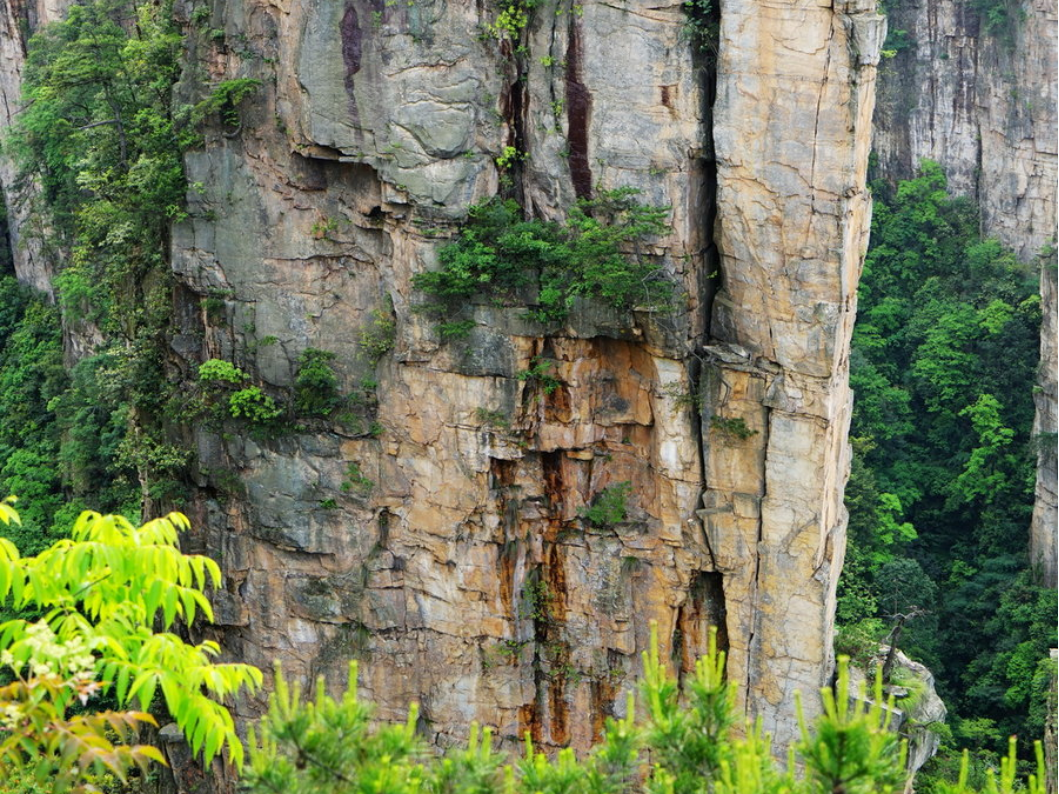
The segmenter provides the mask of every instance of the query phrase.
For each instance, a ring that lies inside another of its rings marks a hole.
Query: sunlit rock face
[[[875,140],[880,172],[894,178],[909,178],[922,158],[939,161],[948,176],[951,192],[975,198],[980,204],[983,231],[1012,247],[1023,262],[1040,264],[1043,318],[1035,435],[1041,439],[1030,552],[1044,582],[1056,585],[1057,505],[1055,435],[1057,427],[1056,288],[1056,198],[1059,115],[1057,111],[1057,8],[1055,0],[1029,0],[1010,6],[1009,22],[989,29],[970,4],[951,0],[903,0],[888,7],[894,57],[881,69]]]
[[[194,40],[183,92],[192,99],[222,79],[261,79],[260,93],[242,106],[240,127],[216,122],[203,149],[189,154],[191,219],[176,230],[172,252],[184,306],[173,346],[190,375],[206,357],[231,359],[279,396],[292,387],[299,355],[307,346],[335,352],[342,392],[357,396],[349,411],[273,438],[199,428],[197,522],[227,575],[219,612],[230,652],[266,668],[278,657],[292,673],[341,679],[349,657],[361,658],[363,687],[383,718],[402,718],[410,699],[421,702],[422,730],[440,745],[460,740],[472,719],[492,726],[505,742],[530,732],[541,745],[585,747],[600,735],[604,716],[621,714],[654,620],[667,654],[688,671],[716,625],[746,706],[785,745],[794,737],[793,689],[815,690],[829,674],[834,589],[844,550],[848,347],[871,204],[864,190],[876,65],[885,26],[871,4],[723,2],[716,51],[693,50],[681,5],[540,3],[520,43],[490,33],[494,10],[471,2],[261,2],[229,3]],[[575,200],[625,185],[640,189],[643,202],[670,207],[670,233],[650,241],[650,253],[683,293],[674,311],[621,313],[593,301],[579,301],[566,323],[546,326],[527,319],[524,307],[479,302],[468,338],[446,342],[421,312],[411,276],[437,266],[437,252],[473,204],[507,188],[536,217],[561,219]],[[601,494],[629,483],[624,521],[594,524],[581,515]],[[374,364],[360,343],[382,317],[395,324],[394,348]],[[507,146],[521,156],[506,176],[496,167]],[[551,381],[524,374],[544,362]]]
[[[588,747],[609,715],[621,715],[654,620],[668,657],[688,672],[716,626],[747,714],[761,717],[781,750],[794,738],[793,689],[814,690],[829,676],[834,590],[844,551],[848,348],[870,211],[865,185],[877,61],[886,26],[871,2],[724,2],[704,24],[716,43],[699,48],[681,4],[540,2],[522,30],[504,30],[492,4],[463,0],[384,3],[379,0],[243,0],[209,6],[176,3],[190,37],[179,101],[193,105],[223,81],[248,78],[261,84],[233,115],[212,117],[203,146],[187,154],[189,219],[173,229],[172,261],[177,280],[171,363],[192,383],[206,358],[230,360],[275,398],[290,400],[303,350],[329,350],[345,401],[335,412],[265,434],[239,422],[186,428],[195,456],[197,542],[222,563],[226,583],[215,599],[222,638],[230,655],[268,668],[279,658],[291,674],[343,680],[349,658],[362,659],[362,685],[384,719],[403,718],[409,701],[419,701],[423,734],[440,746],[462,739],[472,719],[491,726],[506,743],[530,732],[539,745]],[[520,306],[480,299],[468,308],[475,326],[463,340],[445,340],[424,313],[411,277],[437,267],[437,254],[475,203],[501,192],[517,198],[532,217],[561,220],[576,201],[619,187],[637,187],[645,204],[669,207],[669,232],[644,244],[681,295],[671,311],[618,311],[595,300],[579,299],[565,323],[540,324]],[[8,4],[0,78],[10,117],[23,59],[16,4]],[[585,510],[616,492],[625,515],[592,522]],[[393,328],[393,345],[376,360],[363,342]],[[19,275],[47,287],[48,275],[27,253]]]

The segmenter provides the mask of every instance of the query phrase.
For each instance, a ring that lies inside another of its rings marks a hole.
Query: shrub
[[[564,224],[523,218],[523,211],[515,201],[495,198],[472,207],[458,238],[439,250],[440,270],[414,275],[413,285],[437,301],[421,308],[441,319],[461,310],[471,298],[482,296],[511,301],[522,287],[537,287],[537,299],[529,314],[543,322],[564,320],[579,295],[595,297],[618,309],[628,311],[638,306],[653,309],[669,308],[675,295],[672,284],[665,278],[660,266],[640,248],[644,240],[667,231],[668,208],[648,207],[635,200],[638,191],[628,188],[601,192],[597,199],[577,201]]]
[[[364,355],[372,364],[376,364],[388,353],[393,349],[396,337],[396,322],[393,316],[391,304],[389,312],[377,307],[373,312],[371,321],[362,329],[358,343],[360,349]]]
[[[283,411],[270,396],[266,394],[257,386],[251,386],[233,393],[229,399],[229,412],[233,418],[243,418],[254,424],[267,424],[282,415]]]
[[[759,432],[748,427],[745,420],[741,417],[724,417],[717,415],[713,415],[710,419],[710,426],[712,430],[716,430],[724,436],[733,439],[746,440]]]
[[[85,512],[74,522],[69,539],[59,541],[35,557],[21,557],[11,542],[0,537],[0,607],[35,613],[33,618],[17,618],[0,625],[0,664],[11,683],[0,688],[0,780],[10,781],[29,776],[52,792],[88,791],[93,777],[108,771],[123,781],[129,768],[163,760],[157,748],[123,743],[135,739],[135,728],[156,722],[149,712],[157,691],[191,747],[207,763],[225,747],[236,766],[242,765],[242,747],[230,714],[220,702],[242,689],[255,690],[263,681],[259,670],[243,664],[214,664],[211,659],[221,651],[212,640],[193,646],[170,631],[178,619],[190,626],[198,615],[212,621],[212,608],[203,591],[221,584],[220,570],[211,559],[179,552],[178,534],[189,527],[186,517],[175,513],[135,528],[126,518]],[[7,500],[0,505],[0,521],[17,523],[20,519]],[[140,711],[100,710],[99,693],[123,710],[138,703]]]
[[[531,361],[531,366],[527,369],[519,372],[516,376],[519,381],[539,384],[545,394],[550,395],[561,386],[561,381],[552,374],[553,363],[536,356]]]
[[[305,349],[299,357],[299,365],[295,380],[295,408],[300,413],[312,416],[327,416],[341,403],[338,391],[338,377],[330,363],[337,357],[334,353],[310,347]]]
[[[596,526],[603,527],[610,527],[625,520],[627,513],[627,498],[632,489],[632,484],[628,481],[623,481],[607,487],[596,496],[591,506],[583,507],[580,512],[581,516]]]
[[[240,126],[239,108],[243,101],[257,92],[261,85],[260,80],[245,78],[241,78],[219,82],[214,88],[209,97],[197,104],[192,114],[192,121],[197,124],[201,124],[204,119],[211,114],[217,113],[226,126],[236,128]]]
[[[246,381],[248,377],[246,373],[231,363],[220,359],[210,359],[200,365],[198,371],[200,381],[205,382],[223,383],[237,385]]]

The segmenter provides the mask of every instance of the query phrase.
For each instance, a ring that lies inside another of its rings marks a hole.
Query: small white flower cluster
[[[45,621],[39,621],[28,626],[25,638],[20,642],[30,649],[29,666],[31,674],[38,677],[55,675],[63,679],[94,679],[95,659],[82,638],[76,637],[66,641],[60,641]],[[16,663],[13,655],[8,649],[0,653],[0,664],[15,668]]]
[[[84,704],[100,689],[100,683],[95,680],[95,659],[82,638],[76,637],[66,641],[60,641],[45,621],[28,625],[25,636],[17,643],[22,646],[18,651],[28,650],[28,679],[22,677],[24,667],[9,648],[0,653],[0,666],[10,667],[21,679],[10,686],[24,686],[29,692],[43,685],[51,692],[67,691]],[[0,698],[0,730],[15,730],[26,718],[27,701]],[[63,703],[62,711],[70,701],[65,697],[59,697],[57,701]],[[20,651],[18,658],[24,657]]]
[[[23,711],[19,704],[14,702],[0,702],[0,730],[9,731],[13,730],[21,723],[23,716]]]

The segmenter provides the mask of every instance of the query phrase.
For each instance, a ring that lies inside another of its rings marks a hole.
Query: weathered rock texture
[[[971,4],[957,0],[904,0],[888,4],[892,45],[899,51],[881,70],[875,142],[881,172],[893,178],[910,178],[918,162],[926,157],[942,164],[954,194],[970,196],[980,202],[983,231],[1013,248],[1023,262],[1034,262],[1043,248],[1055,242],[1059,113],[1057,109],[1057,10],[1055,0],[1028,0],[1009,4],[1011,24],[989,32]],[[1041,439],[1036,500],[1031,536],[1031,555],[1042,567],[1045,581],[1055,584],[1057,524],[1055,435],[1056,409],[1055,248],[1040,260],[1043,313],[1041,373],[1037,403],[1036,434]]]
[[[849,419],[848,346],[855,314],[855,292],[870,219],[870,199],[864,188],[874,97],[875,65],[886,26],[871,4],[849,3],[827,8],[809,4],[724,6],[714,130],[718,164],[718,225],[724,287],[716,298],[706,370],[707,406],[712,416],[739,417],[759,433],[739,445],[724,443],[717,422],[704,437],[706,534],[725,581],[732,663],[745,676],[751,704],[777,736],[788,738],[796,731],[790,706],[795,688],[810,692],[820,686],[831,641],[834,590],[843,557],[845,518],[842,496],[848,469],[846,435]]]
[[[60,19],[73,0],[4,0],[0,5],[0,129],[5,129],[12,124],[21,106],[22,79],[28,39],[41,25]],[[17,170],[9,158],[0,155],[0,183],[7,214],[7,231],[17,277],[20,281],[52,295],[53,263],[40,251],[41,217],[33,212],[34,184],[17,178]]]
[[[944,724],[947,717],[947,708],[935,689],[934,675],[926,666],[914,661],[898,650],[894,656],[890,685],[885,686],[883,692],[884,698],[894,697],[894,705],[890,727],[908,740],[906,767],[912,777],[941,747],[939,728]],[[874,681],[855,666],[851,671],[851,692],[871,692]],[[873,666],[883,664],[889,652],[889,646],[883,645],[873,661]]]
[[[229,652],[267,669],[279,657],[293,675],[326,674],[339,683],[350,657],[363,658],[363,687],[383,718],[403,718],[409,700],[420,701],[423,733],[441,745],[459,739],[475,718],[512,742],[528,730],[542,746],[585,746],[599,736],[605,715],[620,713],[654,619],[668,654],[686,672],[716,625],[750,715],[760,715],[781,748],[794,737],[793,689],[813,690],[829,676],[834,591],[844,549],[848,346],[871,205],[864,189],[876,64],[885,26],[870,0],[720,3],[719,53],[692,51],[682,4],[540,2],[518,41],[488,32],[498,9],[470,1],[236,0],[222,4],[177,3],[189,29],[189,66],[179,93],[192,103],[224,79],[260,79],[260,93],[242,108],[239,126],[215,118],[204,147],[188,155],[190,219],[174,230],[172,258],[178,281],[172,362],[193,382],[201,360],[222,357],[247,370],[268,393],[289,401],[300,353],[310,346],[333,352],[346,405],[328,420],[302,418],[283,434],[263,434],[244,424],[190,427],[199,493],[191,508],[203,545],[224,564],[225,586],[215,601]],[[565,326],[535,324],[520,307],[480,302],[469,339],[446,343],[421,313],[411,277],[435,266],[437,252],[473,203],[496,193],[502,181],[495,160],[509,145],[528,157],[514,159],[509,188],[536,217],[561,218],[576,199],[605,188],[636,186],[647,203],[671,207],[671,231],[648,251],[685,293],[673,313],[618,312],[588,300],[578,304]],[[59,8],[3,4],[0,85],[5,122],[14,114],[24,54],[23,27]],[[596,527],[579,515],[604,489],[630,482],[627,520]],[[32,248],[21,247],[19,276],[47,290],[49,273]],[[376,362],[360,342],[393,322],[394,346]],[[519,374],[545,362],[559,387]],[[9,168],[0,173],[11,208],[13,184]]]
[[[691,52],[681,5],[544,2],[535,7],[521,50],[484,32],[496,10],[463,0],[393,3],[244,1],[217,8],[208,25],[225,33],[197,36],[185,89],[189,97],[220,80],[253,76],[264,84],[238,129],[217,130],[189,159],[192,217],[174,236],[173,260],[183,291],[182,330],[172,345],[190,374],[204,357],[232,359],[278,396],[291,387],[299,353],[309,346],[334,351],[343,391],[359,398],[344,417],[276,438],[252,440],[245,428],[196,432],[204,543],[222,560],[227,580],[219,614],[232,652],[265,668],[278,656],[293,674],[326,674],[338,682],[350,657],[362,658],[363,687],[385,718],[402,717],[410,699],[422,703],[422,730],[441,745],[459,739],[474,718],[513,742],[527,729],[545,746],[585,746],[600,735],[604,715],[618,713],[655,619],[667,650],[685,671],[705,648],[707,625],[718,625],[747,706],[784,745],[794,737],[793,689],[815,690],[829,675],[833,596],[844,549],[848,346],[871,207],[864,189],[876,63],[885,25],[871,3],[723,2],[715,90],[709,56]],[[574,200],[602,187],[637,186],[648,203],[672,206],[672,229],[651,251],[687,294],[675,313],[622,315],[588,302],[562,328],[527,321],[521,307],[476,306],[474,331],[466,341],[443,343],[416,306],[411,276],[435,266],[436,252],[472,203],[497,192],[496,158],[508,144],[529,155],[515,172],[515,189],[538,217],[561,217]],[[595,528],[578,515],[603,488],[630,481],[627,521]],[[375,365],[357,345],[383,316],[396,322],[395,347]],[[551,364],[557,390],[518,377],[537,357]]]
[[[705,647],[707,625],[718,625],[751,714],[760,715],[783,747],[795,735],[792,689],[815,690],[828,676],[834,589],[844,550],[848,345],[871,204],[864,190],[876,61],[884,27],[872,4],[723,2],[715,90],[709,56],[691,52],[681,5],[544,2],[535,8],[521,50],[483,32],[496,11],[471,2],[261,2],[230,3],[208,23],[226,36],[199,36],[185,90],[236,77],[261,78],[264,87],[238,129],[210,136],[205,148],[188,156],[193,218],[174,235],[174,265],[185,290],[184,331],[173,341],[189,372],[207,356],[233,359],[279,395],[291,386],[298,354],[308,346],[334,351],[344,391],[360,397],[344,420],[266,440],[199,430],[197,439],[205,544],[223,560],[227,583],[220,613],[232,652],[266,668],[278,656],[296,674],[324,673],[338,681],[350,656],[364,658],[363,687],[389,719],[419,699],[425,733],[441,744],[461,738],[472,718],[494,726],[505,741],[529,731],[545,746],[585,746],[599,736],[604,715],[618,713],[654,619],[668,651],[685,671]],[[508,144],[527,154],[514,186],[532,214],[554,218],[599,187],[637,186],[648,203],[672,206],[672,231],[651,249],[688,297],[672,315],[621,315],[585,302],[562,328],[530,323],[520,307],[476,306],[474,331],[465,342],[443,343],[416,307],[410,276],[434,266],[436,251],[472,203],[497,192],[496,158]],[[628,521],[595,528],[578,515],[603,488],[630,481]],[[396,321],[395,348],[375,366],[357,346],[378,321],[378,311]],[[557,390],[517,376],[537,357],[551,363]],[[224,301],[223,319],[197,307],[208,297]]]

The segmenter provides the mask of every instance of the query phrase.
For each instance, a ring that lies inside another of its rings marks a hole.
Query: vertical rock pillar
[[[829,672],[835,589],[844,554],[846,517],[842,501],[849,461],[847,437],[849,418],[848,349],[855,316],[856,288],[869,233],[871,200],[865,188],[877,62],[886,27],[872,0],[778,3],[734,0],[723,3],[714,131],[718,165],[718,221],[722,287],[715,301],[707,360],[707,398],[703,425],[706,493],[702,513],[717,566],[723,572],[732,668],[744,674],[747,711],[761,718],[781,749],[796,736],[793,690],[809,693],[823,685]]]
[[[1050,255],[1042,258],[1041,286],[1042,316],[1039,380],[1035,393],[1036,413],[1034,425],[1034,435],[1038,443],[1038,461],[1034,508],[1030,530],[1030,561],[1038,572],[1039,580],[1047,586],[1056,587],[1059,570],[1057,563],[1057,539],[1059,528],[1057,504],[1057,451],[1056,447],[1057,419],[1057,354],[1056,303],[1057,275],[1054,247]]]

